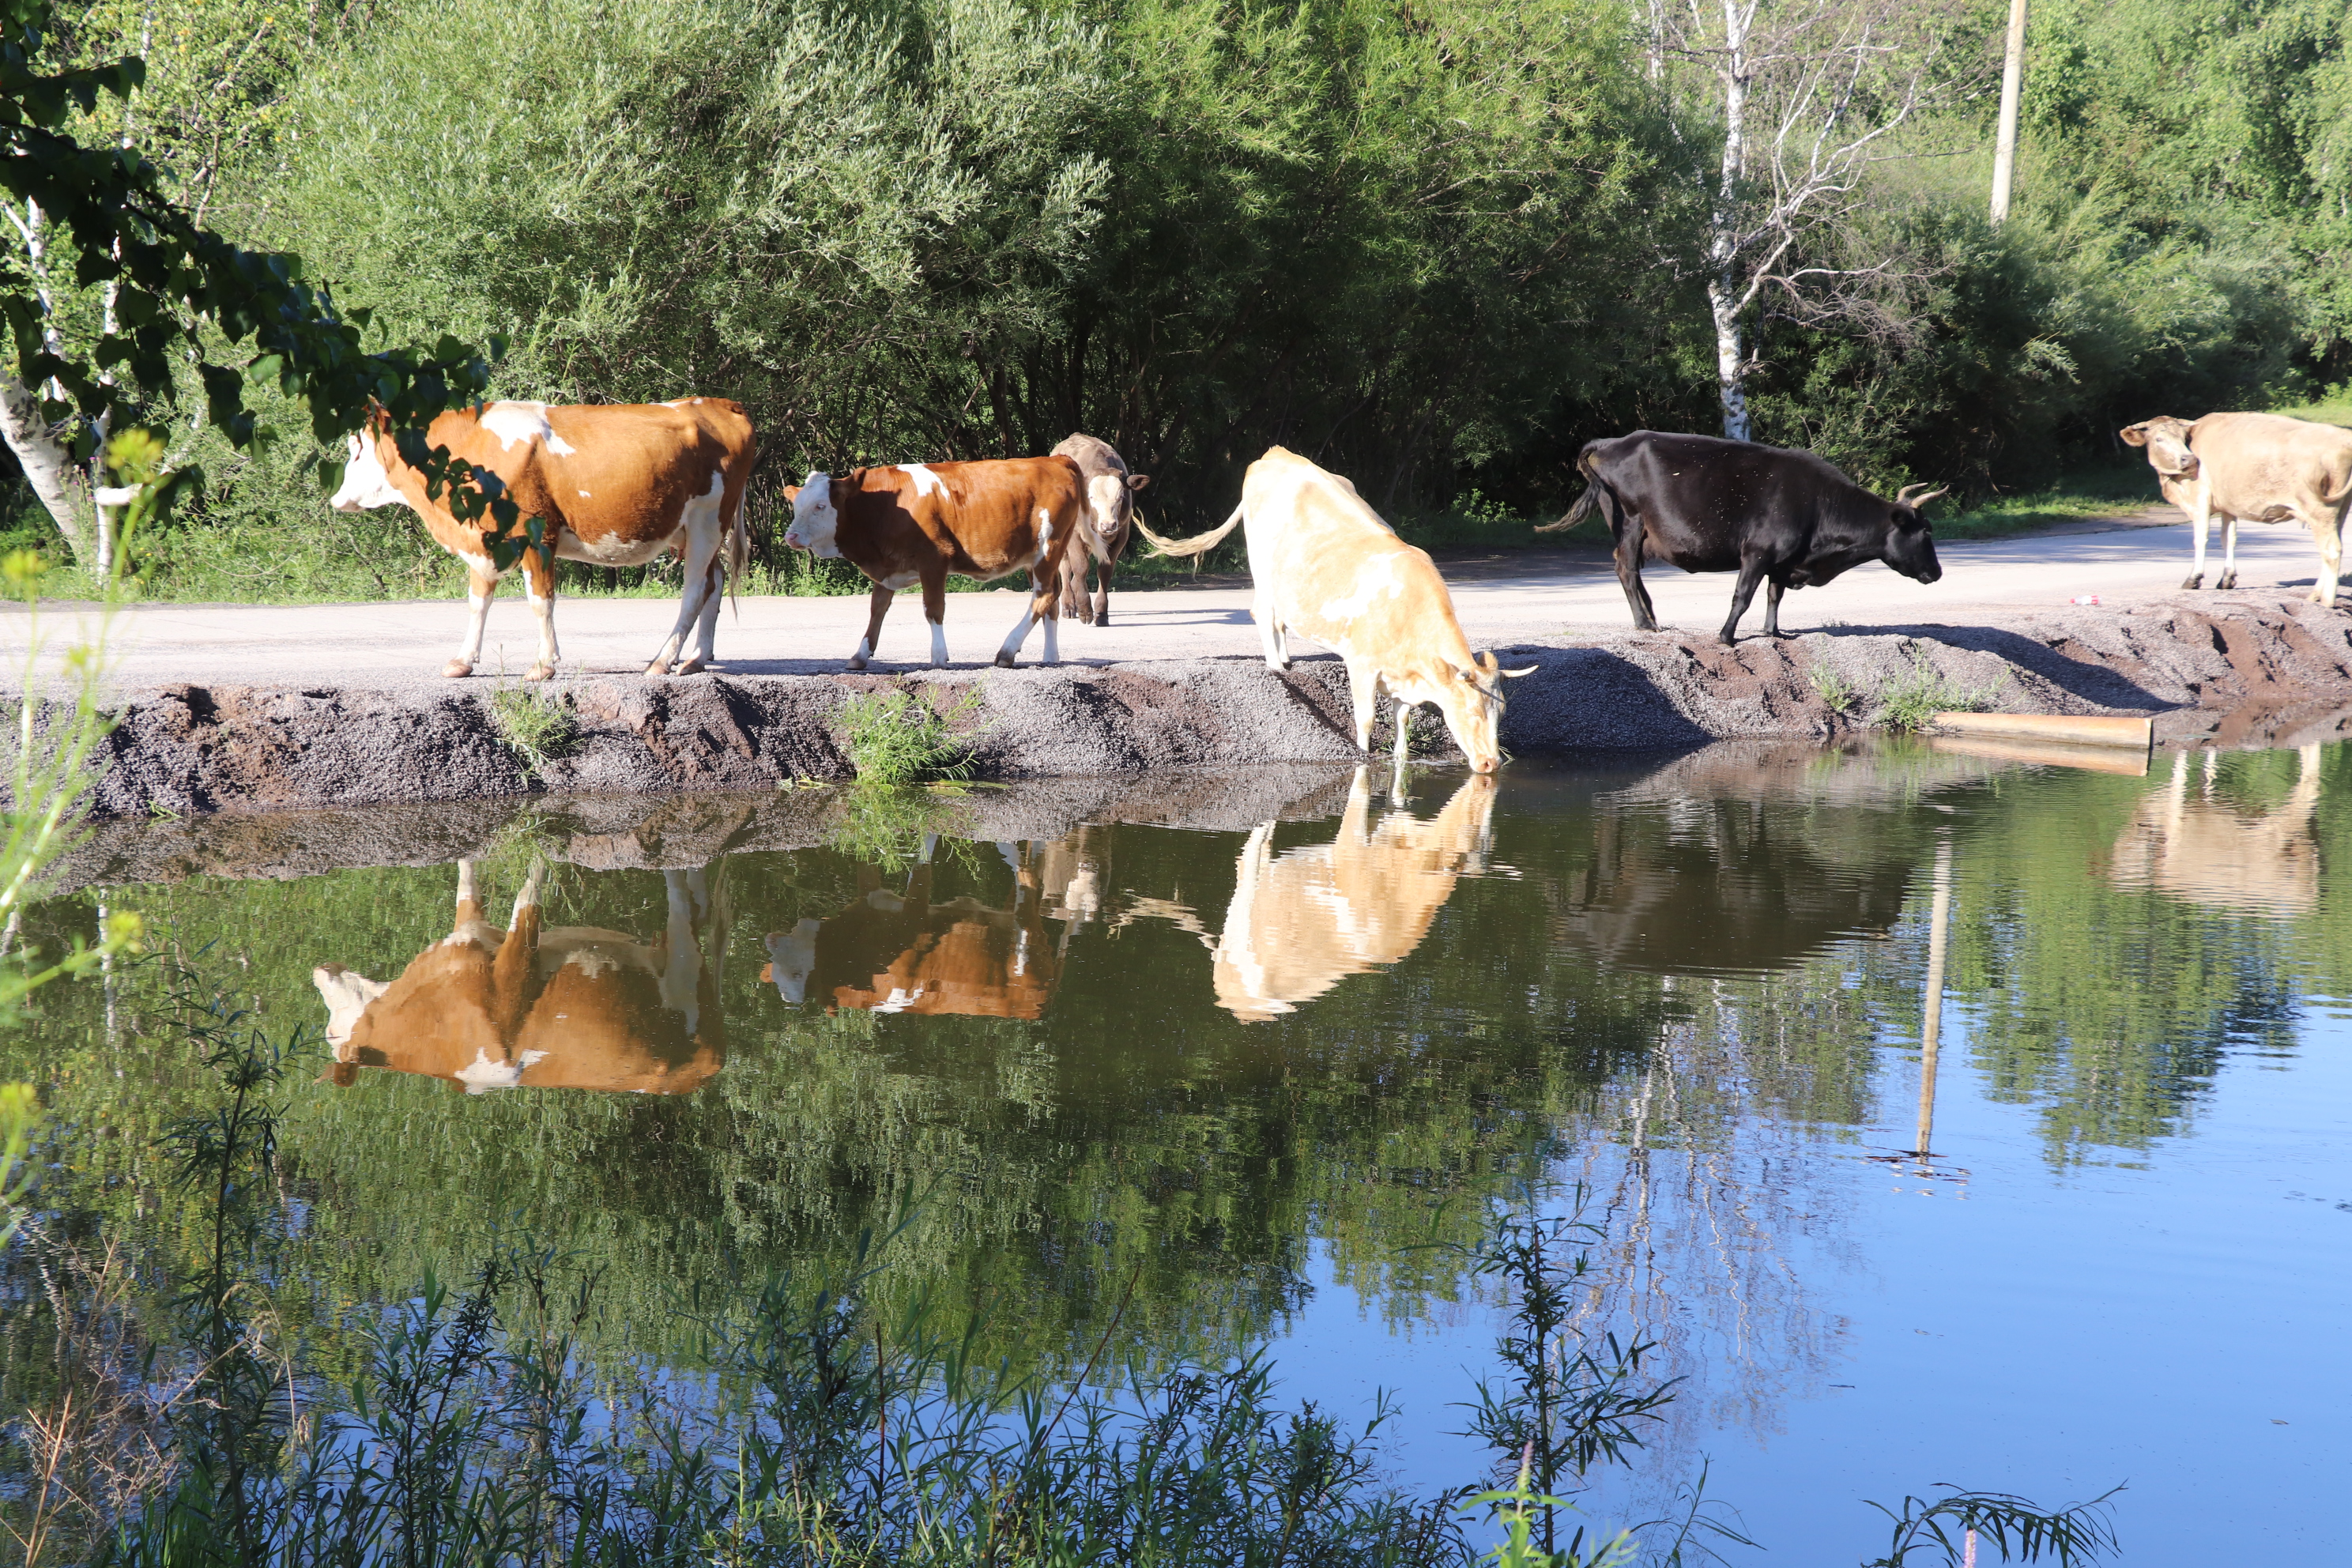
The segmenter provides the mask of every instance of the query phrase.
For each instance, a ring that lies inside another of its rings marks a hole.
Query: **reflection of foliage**
[[[1987,1538],[2005,1563],[2013,1559],[2032,1562],[2050,1554],[2064,1568],[2077,1563],[2090,1563],[2118,1547],[2106,1504],[2120,1487],[2090,1501],[2053,1511],[2011,1494],[1954,1490],[1934,1500],[1906,1496],[1900,1514],[1875,1502],[1870,1505],[1893,1521],[1890,1549],[1886,1556],[1868,1561],[1864,1568],[1906,1568],[1915,1553],[1936,1550],[1948,1566],[1977,1562],[1977,1537]]]
[[[971,819],[963,791],[950,785],[923,788],[860,783],[842,788],[836,795],[843,807],[841,818],[828,837],[831,847],[855,860],[880,867],[887,873],[896,873],[926,856],[925,840],[935,837],[954,840],[946,847],[956,856],[969,858],[972,847],[961,841],[959,832]]]

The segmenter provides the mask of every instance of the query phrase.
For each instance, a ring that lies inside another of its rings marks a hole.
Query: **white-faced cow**
[[[520,563],[539,632],[538,658],[523,679],[546,680],[560,657],[554,626],[555,558],[614,567],[641,565],[673,549],[684,563],[684,586],[679,618],[646,673],[669,673],[698,620],[698,647],[675,671],[691,675],[712,658],[722,570],[741,574],[747,547],[742,500],[754,454],[752,426],[740,405],[721,398],[690,397],[662,405],[570,406],[509,401],[441,415],[425,431],[423,447],[443,447],[513,500],[521,515],[543,520],[542,543],[525,550]],[[401,502],[417,511],[436,542],[468,565],[470,621],[461,650],[443,668],[452,679],[469,675],[479,658],[490,601],[501,576],[485,540],[488,522],[463,523],[428,494],[425,478],[404,458],[381,412],[367,429],[351,437],[343,480],[330,504],[347,513]]]
[[[1066,457],[864,468],[838,476],[812,471],[801,486],[786,488],[794,513],[784,542],[821,558],[846,558],[874,584],[868,627],[847,666],[861,670],[876,654],[883,620],[897,592],[919,584],[931,638],[931,664],[940,668],[949,662],[943,628],[947,576],[951,573],[988,581],[1026,568],[1032,586],[1031,605],[996,654],[996,664],[1010,668],[1033,626],[1045,619],[1043,662],[1057,663],[1057,581],[1064,552],[1080,547],[1087,507],[1080,466]]]
[[[1598,510],[1614,538],[1616,567],[1637,630],[1657,630],[1654,609],[1640,577],[1645,552],[1691,573],[1737,571],[1738,575],[1719,640],[1729,646],[1759,584],[1768,585],[1765,635],[1779,637],[1778,609],[1788,588],[1823,584],[1853,567],[1874,560],[1926,584],[1941,577],[1930,530],[1919,509],[1947,491],[1922,484],[1906,486],[1892,502],[1856,485],[1835,467],[1810,452],[1701,436],[1645,431],[1586,443],[1577,461],[1588,486],[1566,516],[1537,532],[1573,528]]]
[[[726,949],[725,925],[704,872],[664,872],[668,905],[666,931],[650,942],[599,927],[542,927],[539,901],[541,870],[532,868],[504,931],[486,920],[471,860],[460,861],[454,931],[428,948],[391,982],[377,982],[337,963],[319,965],[313,982],[328,1009],[332,1081],[348,1086],[364,1067],[438,1078],[475,1094],[507,1088],[567,1088],[665,1094],[688,1092],[715,1076],[724,1064],[724,1040],[715,961]]]
[[[2239,521],[2301,521],[2312,534],[2320,560],[2319,578],[2309,598],[2332,608],[2342,571],[2342,539],[2347,509],[2352,507],[2352,430],[2267,414],[2221,412],[2191,422],[2164,416],[2127,426],[2118,434],[2129,445],[2144,447],[2165,497],[2189,515],[2193,532],[2196,561],[2183,588],[2201,587],[2210,521],[2218,517],[2224,525],[2225,563],[2215,587],[2224,590],[2237,585],[2235,553]]]
[[[1504,702],[1500,680],[1533,671],[1499,669],[1492,654],[1472,654],[1444,584],[1426,552],[1402,542],[1359,495],[1351,482],[1276,446],[1248,468],[1240,506],[1220,529],[1180,542],[1164,540],[1137,522],[1160,555],[1198,556],[1244,525],[1255,589],[1254,611],[1267,668],[1281,671],[1288,667],[1287,633],[1297,631],[1340,655],[1349,672],[1358,746],[1369,751],[1378,698],[1383,688],[1394,697],[1397,752],[1403,757],[1409,708],[1424,702],[1438,707],[1471,767],[1484,773],[1499,766],[1498,723]]]
[[[1097,626],[1108,625],[1108,589],[1113,569],[1130,538],[1134,493],[1149,486],[1149,475],[1130,473],[1122,457],[1108,443],[1088,435],[1073,434],[1054,447],[1054,454],[1076,460],[1084,477],[1088,505],[1085,550],[1071,548],[1062,557],[1060,614]],[[1086,587],[1089,564],[1096,568],[1097,590],[1090,598]]]

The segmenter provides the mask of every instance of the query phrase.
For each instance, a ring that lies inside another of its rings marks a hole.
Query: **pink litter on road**
[[[2101,602],[2099,595],[2093,594],[2076,595],[2065,602],[2074,605],[2098,605]]]

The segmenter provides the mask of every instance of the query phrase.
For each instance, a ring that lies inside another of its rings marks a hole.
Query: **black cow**
[[[1739,575],[1719,638],[1729,646],[1759,583],[1769,583],[1764,632],[1779,637],[1778,607],[1785,589],[1825,584],[1850,568],[1874,559],[1921,583],[1935,583],[1942,574],[1928,525],[1918,509],[1947,491],[1908,485],[1893,502],[1869,492],[1813,453],[1701,436],[1645,431],[1587,443],[1577,461],[1589,484],[1565,518],[1537,531],[1572,528],[1598,508],[1614,535],[1617,572],[1638,630],[1657,630],[1654,607],[1640,577],[1645,551],[1687,572],[1738,571]]]

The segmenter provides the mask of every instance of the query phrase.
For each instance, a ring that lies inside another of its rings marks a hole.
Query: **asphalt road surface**
[[[433,678],[459,644],[467,614],[461,598],[444,601],[296,606],[157,604],[121,611],[109,638],[112,680],[126,689],[175,683],[312,687],[380,686]],[[1783,630],[1966,623],[2003,608],[2059,605],[2083,595],[2121,606],[2178,591],[2192,553],[2185,518],[2168,508],[2008,541],[1940,544],[1944,576],[1924,586],[1872,563],[1822,587],[1790,592],[1782,605]],[[1605,557],[1528,552],[1444,563],[1460,619],[1475,647],[1576,644],[1630,626],[1624,598]],[[1114,594],[1111,626],[1064,625],[1063,661],[1099,664],[1150,658],[1255,656],[1259,649],[1246,586],[1231,585]],[[862,633],[868,604],[864,597],[745,599],[719,620],[718,669],[744,675],[837,671]],[[677,610],[675,599],[560,599],[556,620],[566,673],[639,671],[665,639]],[[2316,552],[2300,527],[2246,525],[2240,542],[2241,588],[2306,590],[2315,578]],[[1022,612],[1020,591],[950,595],[946,639],[955,667],[984,667]],[[1729,573],[1693,575],[1653,563],[1644,574],[1664,626],[1708,633],[1720,625],[1734,580]],[[492,609],[477,680],[519,676],[533,662],[536,629],[518,585],[509,582]],[[904,593],[892,608],[874,668],[887,671],[928,661],[929,640],[918,595]],[[97,619],[86,606],[50,605],[37,618],[45,665],[90,634]],[[0,615],[0,652],[20,671],[35,623],[18,607]],[[1743,624],[1743,634],[1761,627],[1761,593]],[[1038,658],[1043,632],[1032,631],[1023,662]],[[2220,570],[2217,538],[2207,581]]]

